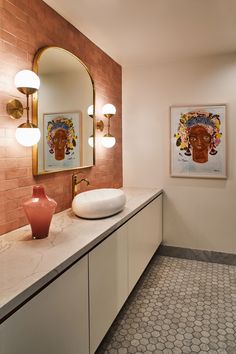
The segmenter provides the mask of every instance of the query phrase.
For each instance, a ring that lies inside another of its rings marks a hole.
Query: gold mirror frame
[[[55,46],[46,46],[39,49],[36,54],[33,61],[33,70],[38,76],[39,70],[39,63],[40,59],[44,52],[48,49],[53,48],[65,51],[72,56],[84,67],[88,74],[90,78],[92,84],[93,94],[93,118],[87,118],[89,119],[93,119],[93,130],[92,132],[94,140],[93,149],[93,157],[92,155],[93,164],[91,165],[80,166],[71,168],[67,168],[50,171],[39,171],[38,144],[34,145],[33,148],[32,161],[32,165],[33,175],[41,175],[54,173],[80,169],[89,168],[95,165],[95,130],[96,132],[95,125],[95,90],[94,81],[86,65],[74,54],[63,48]],[[38,92],[35,92],[32,96],[32,122],[36,125],[38,125]],[[43,138],[41,131],[41,139]]]

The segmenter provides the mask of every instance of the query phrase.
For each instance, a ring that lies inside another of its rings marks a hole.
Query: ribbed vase
[[[32,198],[24,203],[23,202],[23,207],[32,230],[32,239],[42,239],[47,237],[49,232],[50,224],[57,205],[56,201],[48,197],[45,193],[44,187],[41,185],[35,185],[33,188]]]

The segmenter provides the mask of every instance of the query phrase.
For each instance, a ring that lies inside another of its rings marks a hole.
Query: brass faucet
[[[78,191],[78,184],[79,184],[84,181],[85,182],[87,183],[87,187],[90,183],[86,178],[83,178],[78,181],[77,175],[73,174],[72,177],[72,201],[73,199],[76,195]]]

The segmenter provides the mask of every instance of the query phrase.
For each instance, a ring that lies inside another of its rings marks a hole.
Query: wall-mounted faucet
[[[77,193],[78,191],[78,186],[82,181],[83,183],[83,181],[87,183],[87,187],[90,183],[86,178],[83,178],[78,181],[78,176],[74,174],[72,176],[72,201],[73,199]]]

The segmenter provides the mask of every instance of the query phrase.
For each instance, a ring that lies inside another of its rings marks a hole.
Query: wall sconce
[[[27,114],[27,118],[26,122],[18,126],[15,133],[16,139],[21,145],[26,146],[31,146],[37,143],[40,139],[41,134],[39,129],[37,126],[30,122],[29,117],[29,96],[36,92],[40,86],[40,80],[38,76],[34,72],[30,70],[22,70],[16,74],[14,81],[16,88],[22,93],[26,95],[27,100],[27,104],[25,109],[22,104],[19,100],[15,99],[8,102],[6,108],[7,112],[12,119],[18,119],[22,117],[24,109],[26,110]]]
[[[102,132],[104,129],[104,124],[102,120],[98,121],[95,122],[96,126],[96,129],[100,130]],[[94,109],[93,105],[90,105],[87,110],[87,113],[91,119],[92,118],[94,117]],[[93,149],[94,145],[94,137],[92,134],[88,139],[88,143]]]
[[[102,112],[105,117],[108,118],[108,129],[107,134],[105,134],[102,138],[101,142],[104,147],[106,148],[110,148],[114,146],[116,142],[116,139],[110,133],[110,119],[115,115],[116,111],[116,109],[114,105],[110,104],[105,104],[102,109]]]

